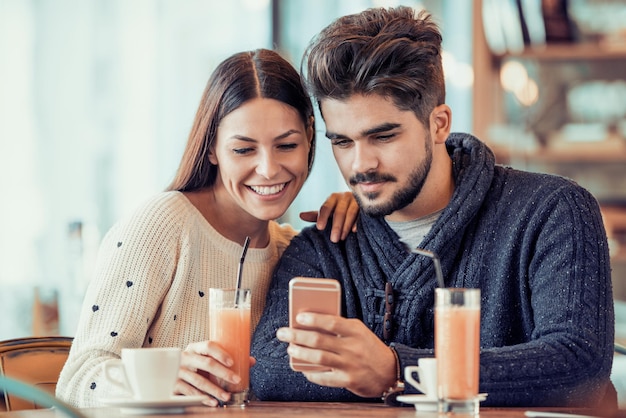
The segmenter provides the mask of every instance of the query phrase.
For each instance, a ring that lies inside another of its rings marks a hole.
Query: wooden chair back
[[[0,375],[10,377],[32,385],[54,395],[58,378],[68,356],[72,341],[72,337],[51,336],[49,337],[29,337],[0,341]],[[31,401],[17,397],[8,393],[4,393],[5,406],[7,410],[37,409],[38,405]]]

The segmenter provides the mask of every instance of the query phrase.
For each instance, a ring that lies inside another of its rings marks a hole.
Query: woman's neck
[[[229,240],[243,244],[246,236],[250,236],[250,248],[265,248],[269,243],[269,221],[259,219],[251,215],[234,202],[230,195],[225,191],[213,185],[212,187],[192,192],[184,192],[184,194],[213,228],[223,236]]]

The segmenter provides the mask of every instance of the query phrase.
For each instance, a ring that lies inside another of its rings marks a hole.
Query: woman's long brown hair
[[[238,53],[221,62],[211,76],[205,88],[177,173],[166,190],[191,191],[213,185],[217,175],[217,167],[209,163],[209,153],[215,141],[219,124],[225,116],[253,98],[266,98],[278,100],[296,109],[301,117],[305,127],[311,127],[314,132],[308,159],[309,173],[312,166],[315,150],[315,131],[312,102],[306,91],[299,75],[293,66],[275,51],[264,49]]]

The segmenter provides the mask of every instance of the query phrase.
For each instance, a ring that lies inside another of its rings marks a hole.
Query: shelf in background
[[[561,61],[584,60],[599,60],[626,59],[626,42],[620,43],[575,43],[549,44],[539,47],[525,48],[523,52],[516,54],[507,53],[497,57],[500,59],[510,58],[529,59],[534,59],[544,61]]]
[[[502,145],[488,144],[495,154],[498,161],[509,161],[514,159],[531,160],[546,163],[565,163],[569,164],[574,163],[626,163],[626,141],[620,141],[609,145],[604,143],[588,142],[590,143],[578,143],[560,144],[556,147],[542,147],[536,150],[529,151],[511,148]]]
[[[601,209],[608,238],[613,249],[612,260],[620,262],[626,262],[626,206],[620,206],[602,205]]]

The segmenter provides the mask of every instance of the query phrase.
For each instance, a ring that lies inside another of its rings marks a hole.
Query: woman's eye
[[[238,155],[245,155],[253,151],[253,148],[235,148],[234,150],[233,148],[233,153],[237,154]]]
[[[294,149],[298,147],[298,144],[294,143],[287,143],[285,144],[281,144],[277,147],[281,150],[290,150]]]

